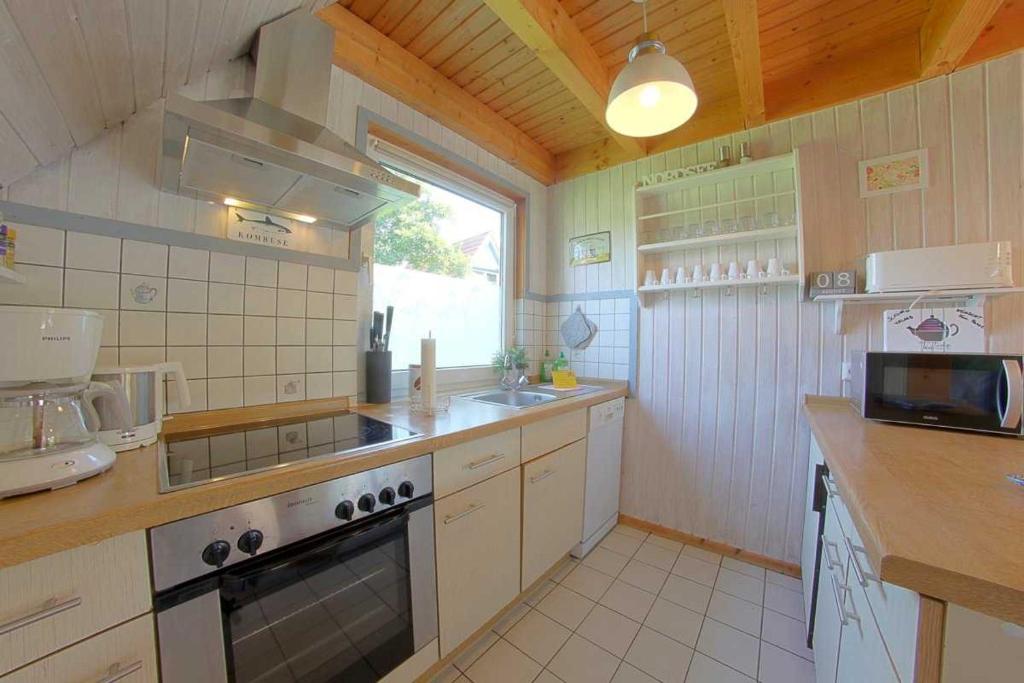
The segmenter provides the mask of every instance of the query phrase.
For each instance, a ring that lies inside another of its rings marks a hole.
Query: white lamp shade
[[[622,69],[612,85],[606,110],[606,121],[611,128],[620,134],[633,137],[648,137],[665,133],[678,127],[691,118],[697,109],[698,98],[690,75],[680,62],[660,52],[649,52],[639,55]]]

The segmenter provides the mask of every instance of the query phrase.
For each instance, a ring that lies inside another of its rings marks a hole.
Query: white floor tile
[[[524,602],[532,607],[536,607],[557,585],[555,582],[548,580],[538,586],[525,598]]]
[[[728,557],[723,557],[721,565],[727,568],[763,581],[765,578],[765,569],[755,565]]]
[[[767,578],[767,582],[781,586],[790,590],[800,592],[803,588],[801,580],[796,578],[773,571],[769,570],[766,572]]]
[[[510,629],[531,610],[530,606],[525,603],[520,603],[511,609],[493,626],[492,630],[502,636]]]
[[[713,587],[715,583],[719,569],[719,565],[707,562],[690,556],[683,552],[679,557],[671,571],[672,574],[682,576],[691,580],[708,586]]]
[[[696,651],[690,664],[685,681],[687,683],[755,683],[753,679]]]
[[[549,671],[545,669],[538,677],[533,683],[563,683],[559,678]]]
[[[430,683],[453,683],[462,677],[462,673],[453,664],[449,664],[434,676],[430,681]]]
[[[658,597],[645,620],[644,625],[691,647],[696,645],[703,619],[703,615]]]
[[[619,524],[613,529],[614,532],[640,539],[642,541],[648,537],[648,532],[630,526]]]
[[[702,614],[706,611],[712,592],[711,588],[682,577],[672,575],[668,577],[660,593],[661,597],[672,602]]]
[[[474,683],[530,683],[540,673],[542,666],[504,640],[499,640],[478,659],[464,674]]]
[[[803,596],[802,592],[792,591],[775,584],[768,583],[765,588],[764,606],[770,609],[795,619],[803,620],[804,612]]]
[[[611,683],[658,683],[657,679],[650,676],[627,662],[622,661]]]
[[[586,565],[577,566],[560,584],[595,601],[600,599],[615,579]]]
[[[648,537],[647,542],[652,543],[661,547],[679,553],[682,549],[684,544],[678,541],[655,534],[652,534]]]
[[[556,586],[536,607],[540,612],[570,629],[576,629],[594,606],[594,602],[581,595],[561,586]]]
[[[760,656],[758,680],[764,683],[813,683],[815,679],[814,668],[812,663],[800,657],[768,643],[762,642]]]
[[[584,620],[580,626],[576,629],[576,633],[620,658],[624,657],[629,647],[640,628],[639,623],[601,605],[597,605]]]
[[[625,660],[663,683],[675,683],[683,679],[693,653],[692,649],[653,630],[645,627],[641,629],[626,655]]]
[[[619,534],[613,531],[602,540],[599,546],[626,556],[632,556],[643,543],[643,539]]]
[[[749,676],[753,677],[757,676],[759,640],[755,637],[709,618],[704,620],[696,650]]]
[[[629,561],[628,557],[599,546],[593,550],[582,560],[583,564],[597,570],[610,576],[617,576]]]
[[[724,592],[757,604],[762,604],[764,599],[764,582],[760,580],[732,570],[724,566],[720,569],[715,586],[715,590]]]
[[[657,594],[661,589],[668,575],[667,571],[657,568],[634,559],[630,561],[619,575],[620,580],[652,593]]]
[[[691,545],[687,545],[682,549],[682,554],[714,564],[719,564],[722,558],[721,555],[699,547]]]
[[[675,563],[679,553],[678,550],[669,549],[653,543],[650,537],[639,549],[634,556],[635,559],[660,569],[667,571],[671,569]]]
[[[545,666],[571,635],[571,631],[565,627],[537,611],[533,610],[521,620],[503,637],[537,662]]]
[[[500,639],[493,631],[488,631],[453,660],[457,668],[464,672],[495,643]]]
[[[809,660],[813,662],[813,651],[806,647],[806,629],[803,622],[770,610],[765,610],[763,618],[763,624],[760,636],[763,640]]]
[[[655,599],[655,595],[618,580],[616,580],[604,595],[599,602],[603,605],[641,623],[646,616]]]
[[[548,667],[558,678],[568,683],[609,683],[614,675],[620,660],[606,651],[577,635],[573,635],[556,655]]]
[[[761,606],[722,592],[714,590],[707,612],[707,616],[752,635],[756,638],[760,636],[761,628],[762,610]]]
[[[551,575],[551,580],[557,583],[561,583],[579,564],[579,560],[572,558],[567,558],[555,573]]]

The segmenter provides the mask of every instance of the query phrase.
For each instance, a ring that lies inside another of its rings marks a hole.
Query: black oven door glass
[[[872,353],[867,356],[866,416],[872,418],[980,430],[1000,430],[1000,400],[1005,402],[1006,386],[1001,357],[979,355]]]
[[[237,573],[227,572],[221,576],[221,601],[229,679],[237,683],[320,682],[359,683],[377,681],[414,653],[407,532],[409,515],[405,512],[357,528],[350,526],[330,540],[322,538],[290,546]]]

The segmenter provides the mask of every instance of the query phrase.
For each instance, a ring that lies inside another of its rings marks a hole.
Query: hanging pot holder
[[[585,348],[593,338],[597,331],[597,327],[584,315],[578,306],[575,312],[570,315],[560,328],[563,340],[569,348],[580,349]]]

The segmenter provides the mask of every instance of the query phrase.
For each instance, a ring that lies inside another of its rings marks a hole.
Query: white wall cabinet
[[[520,593],[520,471],[516,468],[434,502],[440,643],[440,654],[443,658],[515,598]]]
[[[580,542],[582,531],[585,475],[586,471],[586,439],[581,439],[544,456],[531,461],[522,467],[523,479],[523,536],[522,559],[522,590],[526,589]]]

